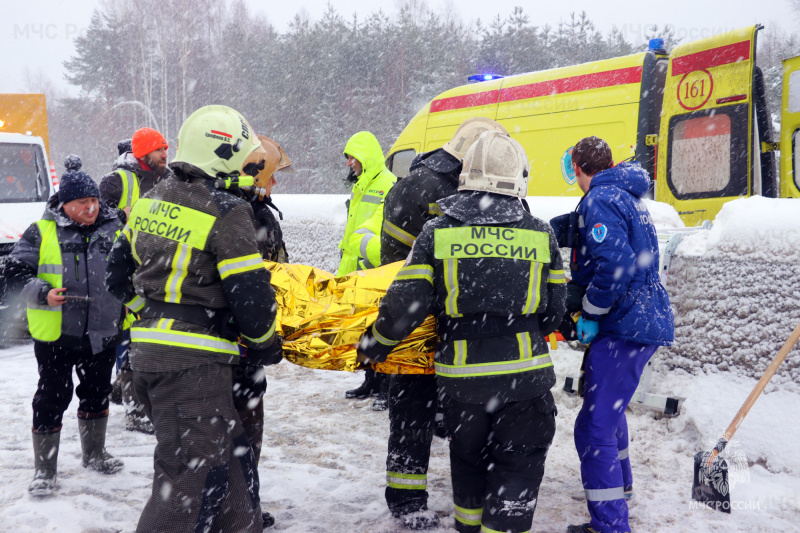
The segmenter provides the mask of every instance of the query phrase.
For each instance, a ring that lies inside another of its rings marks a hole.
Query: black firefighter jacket
[[[62,318],[61,335],[53,344],[71,347],[78,346],[84,336],[88,336],[93,353],[97,353],[121,340],[120,324],[122,315],[122,305],[105,290],[104,281],[107,260],[118,232],[124,226],[116,211],[101,201],[98,217],[92,226],[84,226],[70,219],[60,206],[56,193],[48,200],[43,219],[55,220],[57,238],[61,249],[62,280],[66,296],[90,297],[92,301],[67,300],[61,307]],[[37,277],[41,236],[38,228],[34,223],[24,233],[4,264],[4,276],[8,281],[10,292],[20,291],[25,304],[46,305],[47,292],[52,288],[48,282]]]
[[[265,260],[274,262],[285,263],[289,262],[288,255],[283,237],[282,229],[278,220],[272,210],[274,209],[282,219],[282,214],[272,201],[271,197],[266,197],[261,201],[257,197],[250,200],[251,205],[253,209],[256,223],[256,237],[260,253]]]
[[[473,403],[520,401],[544,395],[556,382],[545,338],[556,329],[565,309],[565,276],[557,244],[551,228],[547,223],[526,213],[518,199],[490,193],[462,192],[438,201],[444,215],[427,223],[414,244],[410,257],[389,288],[380,305],[378,319],[362,340],[361,349],[373,361],[382,362],[396,344],[423,322],[427,314],[437,317],[440,342],[435,357],[437,378],[445,393],[462,402]]]
[[[442,149],[417,155],[411,166],[409,174],[397,182],[387,195],[384,204],[384,216],[381,234],[381,264],[386,264],[406,259],[415,240],[426,222],[442,214],[437,201],[456,193],[462,165],[457,159]]]
[[[132,346],[131,361],[133,369],[144,372],[175,371],[211,362],[238,364],[239,352],[230,343],[240,336],[255,364],[268,351],[278,358],[257,363],[270,364],[280,361],[280,350],[273,352],[276,310],[275,296],[256,241],[253,212],[248,203],[230,192],[216,189],[200,170],[183,163],[172,163],[173,177],[159,181],[153,189],[135,204],[127,224],[111,255],[106,280],[109,291],[143,317],[132,326]],[[200,317],[183,320],[162,320],[151,316],[197,315],[199,310]],[[202,323],[205,315],[213,325]]]

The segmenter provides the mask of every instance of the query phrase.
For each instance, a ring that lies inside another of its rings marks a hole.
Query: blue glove
[[[577,322],[577,337],[579,341],[585,344],[589,344],[595,339],[599,332],[599,322],[593,320],[585,319],[582,315]]]

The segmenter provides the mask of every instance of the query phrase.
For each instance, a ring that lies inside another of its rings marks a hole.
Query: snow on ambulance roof
[[[800,261],[800,210],[796,199],[776,199],[754,196],[749,198],[738,199],[725,204],[716,218],[710,231],[705,231],[686,237],[677,249],[677,253],[683,255],[725,255],[735,257],[746,255],[751,259],[762,259],[770,261]]]

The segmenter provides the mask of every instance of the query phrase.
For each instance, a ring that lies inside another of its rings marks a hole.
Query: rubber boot
[[[372,405],[372,411],[384,411],[388,409],[389,401],[389,390],[391,375],[380,373],[376,373],[376,379],[379,385],[379,392],[378,396],[374,401]]]
[[[254,454],[256,467],[258,465],[262,448],[264,424],[264,411],[263,398],[260,398],[256,406],[251,409],[247,406],[243,409],[237,411]],[[254,401],[250,400],[248,403]]]
[[[275,520],[273,516],[268,512],[262,512],[262,529],[266,529],[271,527],[275,524]]]
[[[52,495],[55,490],[57,475],[57,461],[60,439],[60,427],[56,430],[49,433],[39,433],[34,431],[32,434],[35,466],[35,474],[33,479],[30,483],[28,489],[33,496],[42,497]]]
[[[123,468],[124,464],[121,460],[115,458],[108,453],[105,448],[105,439],[108,419],[107,414],[101,418],[82,418],[80,417],[83,412],[79,411],[79,418],[78,422],[82,451],[82,463],[84,467],[93,469],[104,474],[113,474],[118,472]],[[85,413],[87,415],[92,416],[91,414]]]
[[[127,431],[138,431],[147,434],[154,434],[154,428],[152,423],[146,415],[143,407],[136,397],[132,378],[133,374],[132,370],[123,368],[119,373],[117,381],[121,383],[122,401],[125,408],[125,426]]]
[[[379,392],[379,383],[377,379],[375,370],[369,365],[365,370],[365,376],[364,381],[358,388],[345,391],[345,397],[349,399],[364,399]]]

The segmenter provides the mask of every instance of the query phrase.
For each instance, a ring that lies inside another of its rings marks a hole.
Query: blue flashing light
[[[663,52],[665,49],[665,42],[663,38],[654,38],[649,40],[648,49],[650,51],[658,52],[659,51]]]
[[[505,76],[493,74],[475,74],[477,75],[472,75],[468,77],[468,83],[475,83],[494,80],[495,79],[500,79]]]

